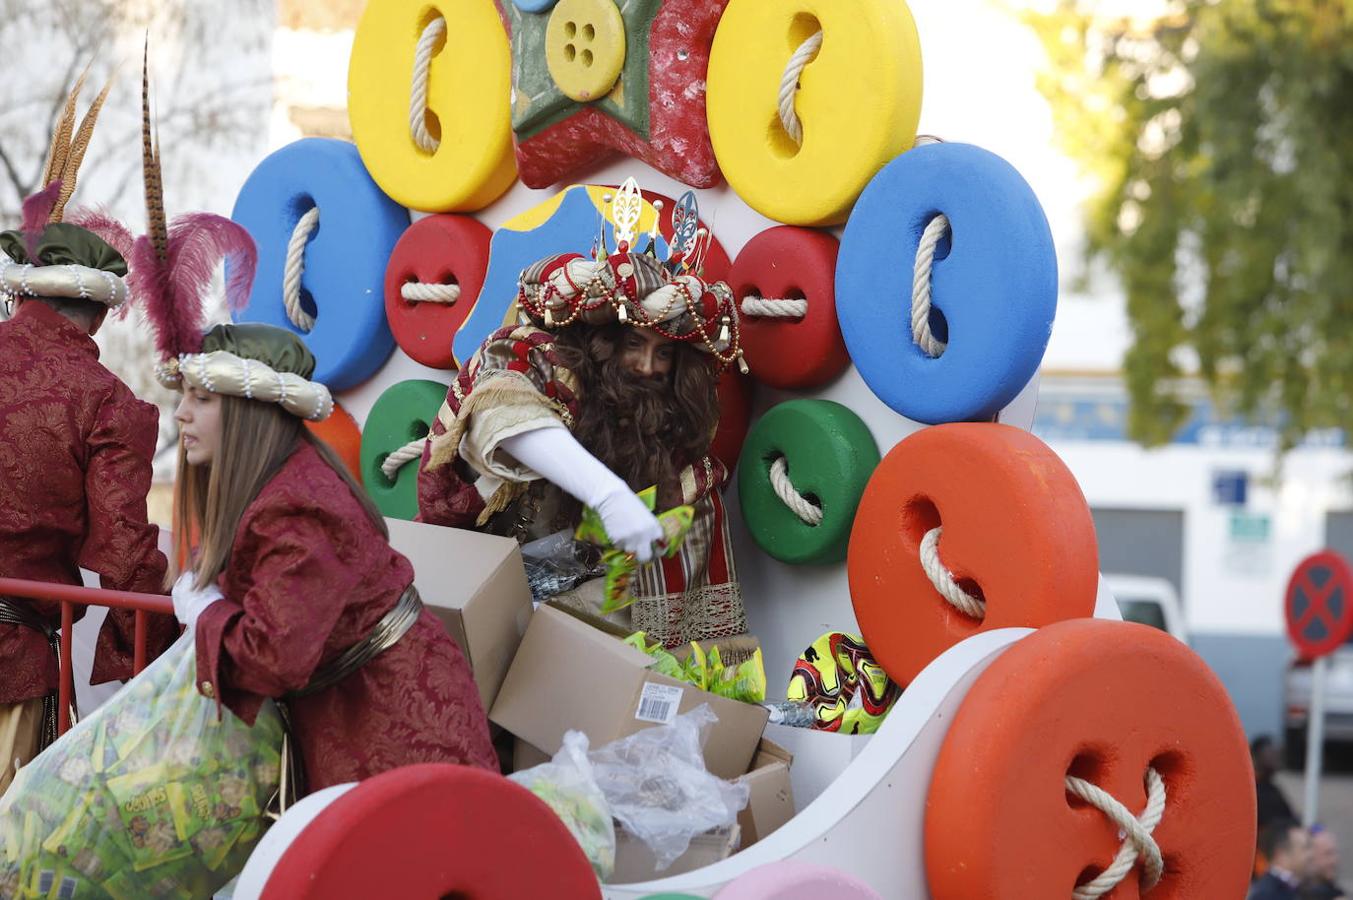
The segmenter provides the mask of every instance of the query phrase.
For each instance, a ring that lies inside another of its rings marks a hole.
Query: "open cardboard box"
[[[793,755],[773,742],[763,738],[759,743],[748,771],[737,780],[749,786],[748,805],[739,813],[736,826],[695,836],[689,850],[661,872],[657,871],[654,855],[643,843],[626,832],[617,824],[617,842],[615,872],[607,883],[625,884],[685,873],[714,863],[761,840],[791,819],[796,811],[791,775]],[[549,761],[549,755],[518,738],[514,753],[514,771],[520,771]]]
[[[532,615],[533,605],[518,544],[510,538],[387,517],[391,545],[409,559],[415,570],[415,583],[426,607],[437,616],[460,646],[471,667],[485,710],[491,709]]]
[[[691,872],[725,859],[738,849],[740,838],[740,825],[734,824],[728,827],[696,835],[691,840],[689,848],[665,869],[658,871],[653,853],[645,843],[617,825],[615,863],[614,871],[607,884],[631,884]]]
[[[705,764],[714,775],[730,780],[747,773],[769,717],[766,709],[715,695],[650,670],[654,659],[565,612],[547,605],[535,613],[489,714],[492,721],[548,756],[559,750],[564,732],[573,729],[584,732],[594,748],[649,727],[671,723],[677,715],[708,703],[719,721],[711,728],[705,747]]]
[[[609,884],[626,884],[686,873],[720,861],[741,849],[745,849],[771,833],[793,817],[795,809],[790,777],[792,755],[777,745],[764,739],[760,742],[750,770],[737,780],[749,786],[749,804],[740,812],[736,825],[694,836],[689,849],[666,869],[657,871],[655,858],[647,846],[617,825],[617,843],[614,875],[608,880]]]

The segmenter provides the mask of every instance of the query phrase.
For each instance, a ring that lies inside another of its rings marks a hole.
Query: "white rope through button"
[[[413,64],[409,120],[412,138],[417,146],[426,153],[433,153],[439,148],[440,140],[429,133],[426,123],[429,70],[433,47],[438,39],[446,34],[446,23],[443,17],[437,16],[425,27],[417,45]]]
[[[1097,900],[1112,891],[1129,875],[1141,856],[1145,872],[1141,887],[1143,893],[1152,889],[1162,877],[1164,864],[1160,849],[1152,834],[1162,819],[1166,803],[1166,791],[1163,780],[1153,767],[1146,770],[1147,804],[1140,817],[1136,817],[1117,799],[1092,783],[1070,775],[1065,778],[1065,790],[1099,810],[1117,826],[1124,837],[1123,843],[1110,866],[1089,882],[1073,889],[1072,900]]]
[[[304,268],[304,254],[306,246],[319,220],[319,209],[316,205],[299,218],[288,243],[283,282],[283,298],[288,318],[294,326],[305,333],[309,333],[315,325],[315,319],[302,308],[300,300],[301,281]]]
[[[779,498],[804,524],[814,527],[820,525],[823,519],[823,513],[820,507],[811,503],[798,492],[790,481],[787,472],[787,462],[785,456],[779,455],[772,461],[770,469],[770,478],[773,489]]]
[[[778,97],[780,120],[786,132],[796,144],[801,146],[803,141],[802,125],[795,110],[795,100],[800,76],[807,65],[817,54],[822,44],[823,32],[819,30],[803,42],[789,59],[781,79]]]
[[[758,317],[801,318],[807,314],[808,304],[806,298],[766,298],[750,295],[742,300],[740,310],[743,316]]]
[[[390,454],[381,464],[381,471],[389,481],[395,481],[399,469],[408,462],[421,458],[423,448],[427,440],[426,436],[412,441]]]
[[[926,532],[921,541],[919,555],[922,568],[936,590],[952,605],[967,616],[977,619],[985,618],[986,605],[984,601],[967,593],[958,585],[953,576],[940,560],[938,549],[939,541],[942,534],[942,526],[937,526]]]
[[[405,300],[411,302],[430,302],[452,304],[460,298],[460,286],[456,284],[426,283],[418,282],[407,282],[401,285],[401,297]]]
[[[931,331],[929,320],[931,308],[931,277],[936,246],[950,227],[949,219],[941,212],[927,223],[919,243],[915,260],[911,312],[911,323],[914,342],[930,357],[935,358],[943,354],[947,343],[937,340]]]

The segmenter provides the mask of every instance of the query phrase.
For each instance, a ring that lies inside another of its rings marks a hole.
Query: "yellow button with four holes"
[[[625,60],[626,42],[624,19],[613,0],[560,0],[551,13],[546,29],[545,44],[546,61],[551,77],[565,95],[578,102],[592,101],[604,96],[612,89],[620,75]]]

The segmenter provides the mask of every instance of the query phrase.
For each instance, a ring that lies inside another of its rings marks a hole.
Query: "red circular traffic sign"
[[[1353,570],[1341,555],[1333,551],[1325,550],[1307,557],[1297,566],[1288,582],[1285,598],[1285,609],[1288,634],[1303,659],[1311,660],[1329,654],[1353,637]]]

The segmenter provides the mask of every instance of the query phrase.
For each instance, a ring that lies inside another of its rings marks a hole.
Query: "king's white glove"
[[[215,583],[199,590],[192,585],[195,575],[192,571],[186,571],[176,580],[171,592],[175,615],[178,621],[185,625],[188,631],[193,632],[197,621],[204,610],[213,603],[223,598],[222,592]]]
[[[545,427],[509,437],[500,443],[500,447],[516,459],[582,502],[596,510],[613,544],[645,563],[653,559],[653,544],[665,537],[660,523],[624,481],[593,456],[563,427]]]

